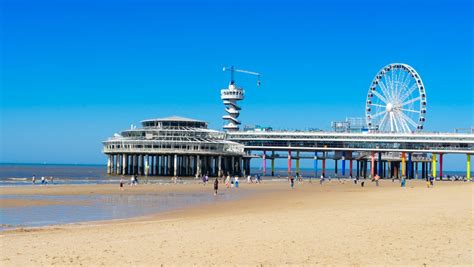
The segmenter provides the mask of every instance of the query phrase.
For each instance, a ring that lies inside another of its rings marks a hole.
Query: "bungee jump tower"
[[[260,73],[244,70],[237,69],[233,66],[229,67],[224,67],[222,71],[229,71],[231,74],[231,79],[228,88],[221,90],[221,98],[225,107],[225,111],[228,113],[222,117],[227,123],[223,126],[224,130],[229,131],[238,131],[241,123],[238,119],[240,113],[241,107],[236,103],[239,101],[244,99],[245,90],[239,87],[235,84],[234,75],[235,72],[243,73],[257,76],[257,86],[260,86]]]

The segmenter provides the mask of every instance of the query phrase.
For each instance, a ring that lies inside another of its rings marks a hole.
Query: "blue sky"
[[[105,163],[105,159],[101,152],[101,140],[146,118],[180,115],[209,121],[212,128],[221,129],[224,109],[219,97],[219,90],[228,84],[229,75],[222,72],[222,67],[230,64],[262,73],[262,87],[256,88],[254,77],[237,76],[237,82],[247,88],[241,116],[243,123],[269,125],[278,128],[329,128],[331,121],[363,115],[365,99],[370,82],[381,67],[392,62],[407,62],[419,72],[427,89],[428,107],[426,131],[452,131],[457,127],[473,126],[473,6],[470,0],[438,1],[347,1],[193,1],[97,0],[45,1],[1,0],[0,5],[0,34],[1,162]],[[465,168],[463,157],[447,157],[447,168]]]

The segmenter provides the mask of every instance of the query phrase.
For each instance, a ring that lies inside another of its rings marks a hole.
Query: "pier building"
[[[216,176],[226,174],[234,175],[241,172],[244,153],[244,146],[240,144],[225,139],[225,133],[209,129],[207,122],[174,116],[166,118],[142,120],[140,128],[134,128],[122,131],[103,142],[103,152],[108,156],[107,167],[108,174],[119,175],[127,175],[131,174],[157,176],[196,176],[203,175]]]

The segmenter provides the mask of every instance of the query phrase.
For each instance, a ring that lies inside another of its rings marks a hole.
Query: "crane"
[[[257,76],[257,86],[260,86],[261,83],[260,78],[261,74],[260,73],[244,70],[237,69],[233,66],[229,66],[231,67],[225,67],[224,66],[223,71],[230,71],[231,75],[231,80],[230,84],[233,85],[234,83],[234,72],[238,72],[248,74]]]

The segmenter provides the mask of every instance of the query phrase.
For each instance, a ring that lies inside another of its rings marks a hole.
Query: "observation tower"
[[[245,93],[244,89],[239,87],[235,85],[234,72],[238,72],[257,76],[257,86],[261,85],[260,84],[260,75],[259,73],[243,70],[235,69],[234,66],[229,67],[224,67],[222,71],[230,71],[231,75],[231,79],[228,88],[221,90],[221,98],[225,107],[225,111],[228,113],[222,117],[227,123],[223,126],[224,130],[229,131],[235,131],[239,130],[239,126],[241,123],[238,119],[240,113],[241,107],[236,103],[239,101],[244,99],[244,95]]]

